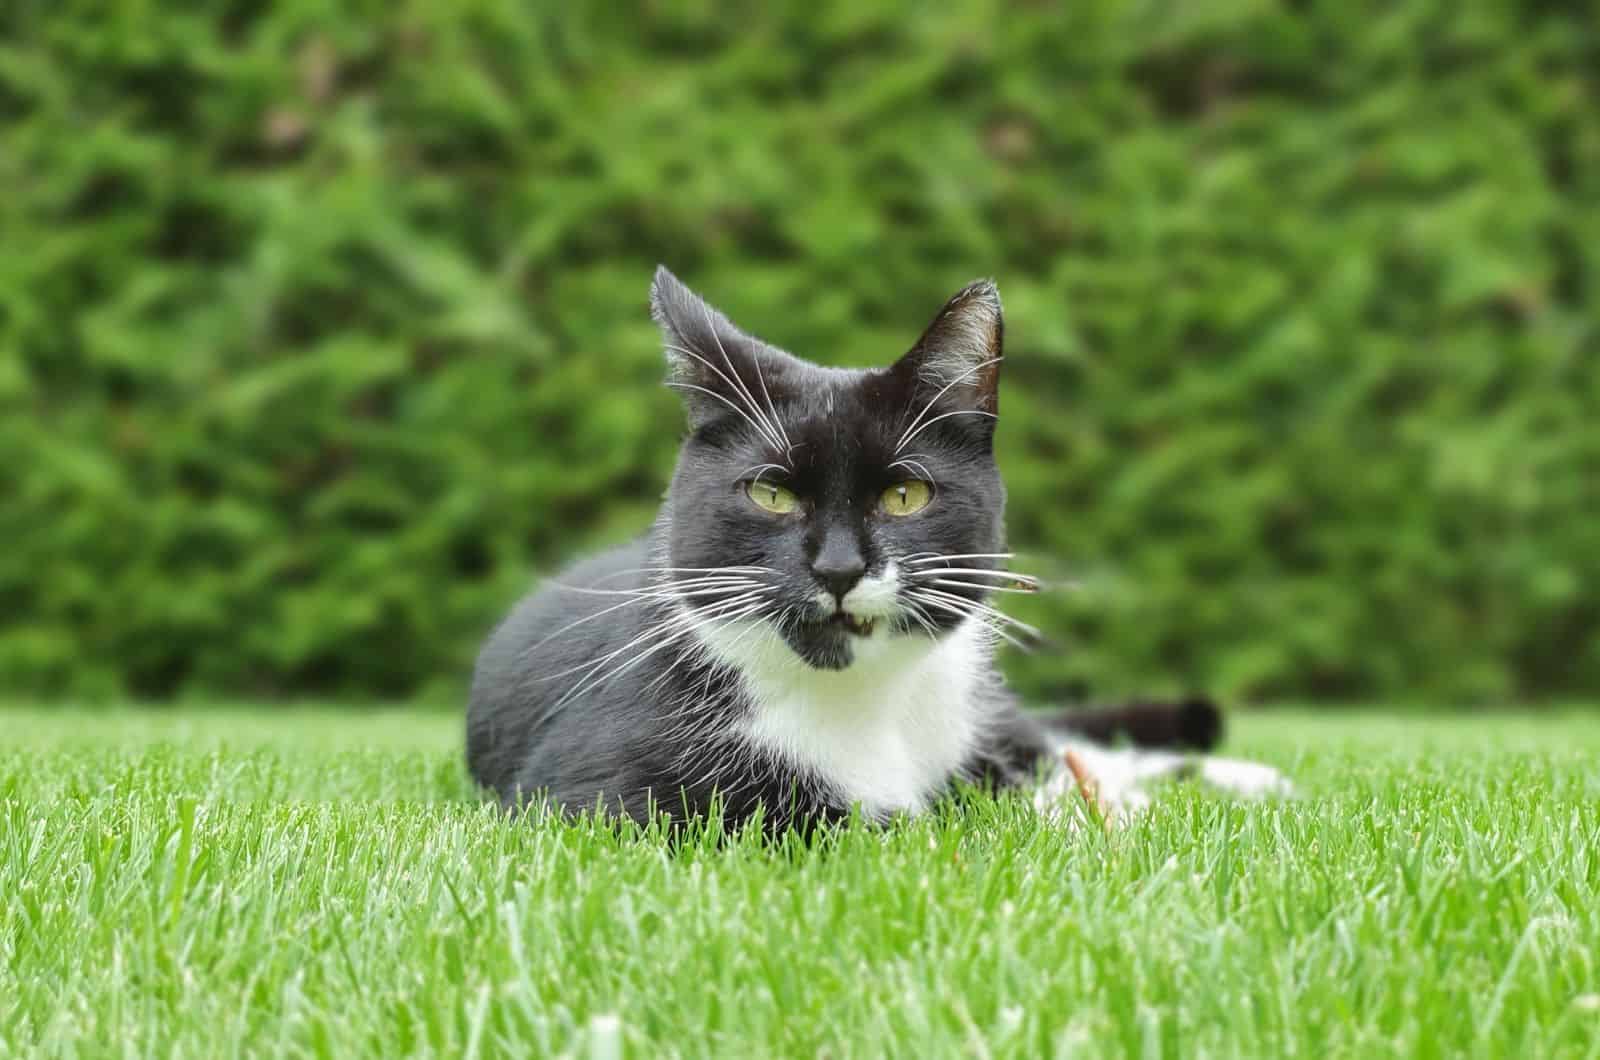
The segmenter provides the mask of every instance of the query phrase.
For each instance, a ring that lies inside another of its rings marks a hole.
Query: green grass
[[[435,714],[241,710],[182,714],[24,710],[0,716],[0,1054],[219,1056],[242,1053],[510,1055],[1044,1055],[1598,1055],[1600,1047],[1600,728],[1591,717],[1422,719],[1301,713],[1239,718],[1231,748],[1288,768],[1305,792],[1291,803],[1237,805],[1175,791],[1147,821],[1109,839],[1042,824],[1018,801],[982,802],[888,831],[849,830],[813,849],[766,849],[747,839],[668,854],[661,838],[584,825],[508,822],[475,799],[459,765],[457,719]]]

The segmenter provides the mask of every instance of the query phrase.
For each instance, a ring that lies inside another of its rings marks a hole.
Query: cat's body
[[[539,792],[570,811],[600,807],[644,820],[650,805],[677,818],[705,813],[717,792],[727,820],[745,819],[760,805],[770,827],[847,817],[855,805],[872,818],[923,810],[958,778],[993,777],[1007,770],[988,759],[1014,705],[990,675],[988,635],[974,624],[937,640],[873,634],[870,657],[840,671],[809,668],[759,625],[729,624],[703,638],[673,622],[674,602],[614,593],[645,592],[662,577],[647,572],[662,532],[659,526],[641,540],[582,562],[521,604],[493,635],[479,659],[467,748],[476,778],[511,803]]]
[[[652,309],[665,334],[673,385],[685,394],[691,428],[659,518],[643,539],[577,564],[521,603],[489,640],[477,664],[468,723],[468,757],[474,776],[509,805],[543,796],[570,813],[597,808],[643,820],[653,811],[684,820],[720,804],[726,820],[743,821],[759,810],[771,830],[844,818],[857,810],[875,819],[922,811],[960,780],[1019,785],[1058,752],[1066,732],[1022,713],[996,673],[992,655],[1009,622],[987,602],[995,592],[1030,588],[1030,580],[1005,570],[1004,492],[992,452],[1001,339],[1000,307],[992,285],[976,284],[954,297],[909,353],[887,369],[845,370],[813,366],[741,332],[662,270],[652,291]],[[1202,704],[1153,712],[1178,738],[1208,745],[1216,736],[1215,713]],[[1085,728],[1128,725],[1107,714]]]

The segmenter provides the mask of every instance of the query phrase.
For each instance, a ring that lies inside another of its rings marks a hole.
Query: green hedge
[[[899,353],[945,295],[976,275],[996,275],[1007,303],[1009,343],[1000,438],[1016,541],[1082,586],[1025,608],[1058,642],[1014,669],[1028,690],[1206,687],[1244,697],[1538,697],[1600,693],[1600,30],[1585,5],[1478,3],[967,4],[907,17],[871,4],[650,4],[627,16],[502,0],[152,4],[17,0],[0,11],[0,683],[10,695],[400,695],[458,693],[479,637],[540,569],[646,525],[673,458],[680,422],[644,303],[652,266],[664,261],[763,336],[823,362],[880,364]]]

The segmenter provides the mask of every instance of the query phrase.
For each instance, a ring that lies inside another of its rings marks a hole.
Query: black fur
[[[468,758],[474,776],[509,805],[543,794],[569,812],[597,807],[643,819],[654,809],[680,819],[705,813],[717,799],[727,820],[742,821],[760,809],[772,830],[836,819],[852,811],[844,793],[736,737],[737,723],[751,708],[739,676],[710,659],[681,617],[685,604],[701,616],[742,615],[773,623],[795,655],[816,669],[839,670],[852,665],[854,634],[815,600],[820,590],[841,598],[856,579],[920,554],[963,555],[1004,552],[1004,490],[992,453],[1002,332],[999,301],[992,284],[976,283],[953,297],[908,354],[887,369],[845,370],[814,366],[740,331],[662,269],[652,289],[652,310],[664,333],[673,386],[684,395],[690,429],[660,515],[642,539],[578,564],[522,602],[487,642],[477,664],[468,719]],[[992,725],[963,768],[949,776],[1011,785],[1031,776],[1051,745],[1044,726],[1021,713],[997,679],[985,686]],[[963,617],[945,609],[907,610],[886,620],[897,637],[945,636]],[[885,488],[910,479],[932,478],[934,501],[913,516],[887,516],[878,507]],[[756,506],[747,492],[752,478],[782,484],[803,502],[797,511],[779,516]],[[970,604],[989,596],[981,577],[948,591]],[[963,564],[993,570],[996,560],[977,558]],[[1174,731],[1188,741],[1195,733],[1180,724]],[[717,575],[728,568],[760,573]]]
[[[1065,710],[1036,716],[1043,723],[1072,731],[1090,740],[1109,745],[1123,743],[1139,748],[1207,751],[1219,744],[1223,730],[1222,713],[1210,699],[1197,696],[1178,703],[1136,702],[1114,707]]]

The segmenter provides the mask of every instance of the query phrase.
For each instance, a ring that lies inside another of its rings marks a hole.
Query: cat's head
[[[709,622],[756,621],[773,625],[793,652],[813,668],[848,668],[867,639],[939,638],[981,610],[1003,564],[1005,491],[993,455],[1002,342],[1002,308],[993,283],[975,282],[950,299],[907,353],[888,367],[856,370],[816,366],[743,332],[663,268],[656,275],[651,294],[652,313],[663,330],[672,386],[685,400],[691,434],[684,443],[666,502],[666,567],[697,619]]]

